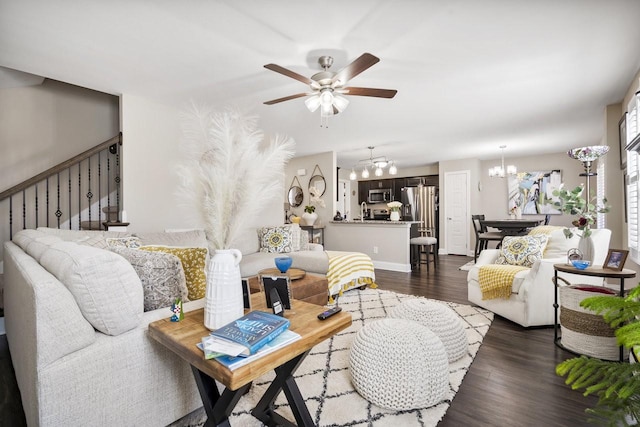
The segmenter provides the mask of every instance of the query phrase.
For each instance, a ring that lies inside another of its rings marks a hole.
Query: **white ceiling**
[[[329,0],[312,2],[300,0],[103,1],[99,0],[0,0],[0,66],[6,67],[118,95],[126,93],[177,106],[191,99],[223,106],[234,105],[258,115],[264,131],[284,133],[296,138],[298,155],[336,150],[340,167],[348,167],[370,155],[367,146],[375,146],[374,155],[395,159],[399,168],[464,158],[499,158],[501,145],[506,145],[505,157],[548,153],[601,142],[606,105],[620,102],[640,65],[640,0],[399,0],[391,1]],[[382,60],[352,80],[351,85],[399,90],[394,100],[351,96],[348,110],[329,120],[329,129],[320,128],[319,112],[309,113],[302,98],[267,107],[262,102],[306,91],[302,83],[263,68],[264,64],[275,63],[308,77],[319,70],[315,59],[326,52],[336,57],[332,70],[338,70],[367,51]]]

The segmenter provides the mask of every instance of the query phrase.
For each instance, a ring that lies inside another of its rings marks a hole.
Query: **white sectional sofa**
[[[143,293],[141,283],[131,265],[122,257],[110,251],[81,244],[123,234],[104,232],[84,232],[43,229],[20,231],[4,245],[5,319],[7,338],[27,422],[31,426],[165,426],[203,405],[202,404],[189,365],[147,336],[147,326],[150,322],[171,316],[168,306],[143,313]],[[146,241],[150,243],[175,245],[184,234],[175,234],[163,240]],[[203,307],[203,299],[184,304],[185,312]],[[203,236],[196,233],[200,240],[189,244],[201,245]],[[152,238],[162,237],[162,233],[146,236]]]

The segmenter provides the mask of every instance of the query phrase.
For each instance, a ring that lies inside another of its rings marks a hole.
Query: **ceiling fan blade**
[[[373,88],[351,87],[346,87],[342,89],[342,90],[345,95],[368,96],[374,97],[389,98],[393,98],[396,94],[398,90],[381,89]]]
[[[304,83],[310,85],[314,84],[315,82],[307,77],[301,75],[295,72],[275,64],[267,64],[263,66],[268,69],[284,75],[291,78],[295,79]]]
[[[308,93],[300,93],[292,95],[285,97],[276,99],[264,102],[264,104],[268,105],[272,105],[278,103],[294,99],[310,95],[312,95]]]
[[[341,70],[333,77],[332,82],[340,81],[343,85],[350,80],[375,64],[381,60],[370,53],[365,53]]]

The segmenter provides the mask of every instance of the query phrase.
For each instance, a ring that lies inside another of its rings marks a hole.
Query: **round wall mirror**
[[[319,196],[325,195],[324,194],[326,190],[326,184],[324,176],[320,175],[315,175],[310,178],[309,184],[309,188],[314,187],[320,192]]]
[[[303,196],[303,191],[301,187],[297,186],[291,186],[288,192],[288,201],[292,208],[293,207],[298,207],[302,204],[304,195]]]

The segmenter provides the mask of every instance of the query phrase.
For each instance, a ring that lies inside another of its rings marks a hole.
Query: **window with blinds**
[[[639,124],[640,104],[640,92],[637,92],[627,107],[628,114],[627,119],[627,155],[626,187],[627,207],[628,235],[629,255],[634,262],[640,263],[640,244],[639,233],[640,213],[638,202],[640,193],[639,178],[640,157],[638,153],[640,149],[640,128]]]
[[[638,202],[639,197],[638,174],[639,155],[636,151],[627,152],[627,183],[626,187],[627,205],[628,237],[628,242],[631,259],[640,264],[639,217]]]
[[[604,197],[606,197],[605,190],[606,186],[605,185],[605,162],[598,161],[597,172],[597,177],[596,202],[598,206],[601,206],[601,203]],[[606,213],[598,213],[596,217],[596,228],[606,228]]]

